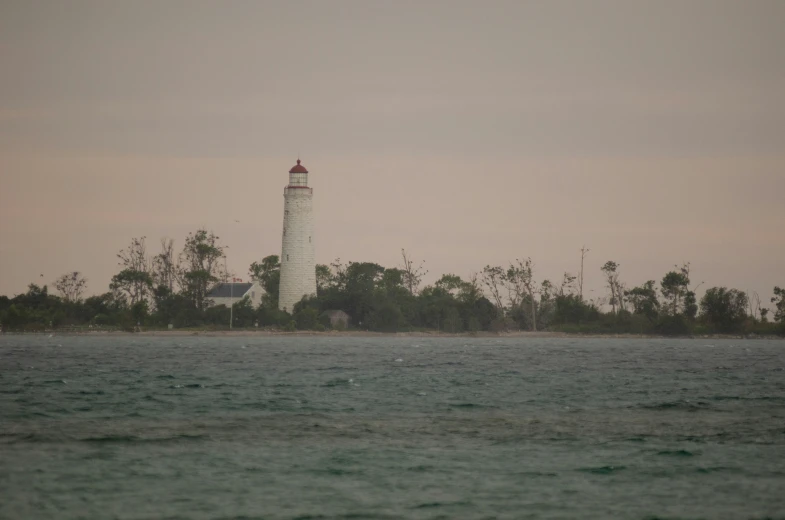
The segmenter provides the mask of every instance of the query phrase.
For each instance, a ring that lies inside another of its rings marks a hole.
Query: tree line
[[[66,273],[53,281],[54,295],[46,285],[29,284],[27,292],[12,297],[0,296],[0,323],[5,331],[33,331],[65,327],[132,330],[140,328],[228,328],[231,316],[233,328],[265,327],[286,330],[324,330],[332,327],[325,311],[341,310],[349,314],[353,329],[387,332],[434,330],[452,333],[488,331],[543,330],[583,333],[637,333],[675,335],[720,333],[737,334],[785,334],[785,289],[774,286],[771,309],[762,306],[760,296],[732,288],[710,287],[698,301],[688,265],[675,266],[660,279],[629,287],[623,280],[620,264],[609,260],[599,269],[608,293],[592,299],[583,297],[584,261],[589,249],[581,248],[581,268],[576,274],[564,273],[560,281],[538,280],[535,265],[531,258],[516,259],[507,265],[490,265],[464,279],[454,274],[444,274],[433,284],[422,286],[427,270],[403,249],[399,266],[389,268],[373,262],[343,262],[339,259],[328,265],[316,265],[317,294],[303,299],[289,313],[278,309],[280,266],[278,255],[271,255],[249,265],[248,277],[265,289],[261,304],[255,309],[248,298],[238,299],[230,309],[223,305],[213,305],[208,296],[212,287],[235,276],[226,267],[226,248],[213,233],[201,229],[187,235],[182,249],[176,253],[173,240],[162,238],[158,252],[149,254],[145,237],[135,238],[117,254],[118,269],[105,293],[84,298],[88,281],[79,271]]]

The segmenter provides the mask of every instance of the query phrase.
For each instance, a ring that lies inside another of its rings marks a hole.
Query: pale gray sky
[[[424,260],[432,275],[450,272],[462,275],[528,255],[536,262],[538,278],[560,279],[562,271],[577,271],[581,244],[591,248],[586,267],[588,285],[601,293],[600,266],[609,258],[621,264],[622,277],[630,286],[661,277],[673,264],[691,261],[694,280],[759,292],[767,301],[773,285],[785,285],[785,2],[779,1],[410,1],[65,2],[0,0],[0,294],[22,293],[29,282],[50,282],[65,271],[80,270],[89,278],[90,293],[104,292],[116,267],[115,253],[137,236],[146,236],[153,251],[160,237],[172,237],[180,247],[187,232],[205,225],[230,245],[229,267],[244,277],[251,261],[280,251],[283,196],[288,170],[300,153],[315,189],[317,261],[352,260],[397,265],[402,246]]]

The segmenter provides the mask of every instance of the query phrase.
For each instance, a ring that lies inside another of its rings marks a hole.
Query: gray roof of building
[[[252,288],[253,283],[220,283],[210,290],[207,296],[209,298],[225,298],[234,297],[241,298]]]

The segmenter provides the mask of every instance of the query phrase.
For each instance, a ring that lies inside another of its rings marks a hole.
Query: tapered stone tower
[[[297,159],[297,163],[289,172],[289,183],[284,190],[284,212],[279,292],[279,308],[291,313],[295,304],[305,296],[316,295],[315,253],[313,231],[313,210],[312,206],[313,190],[308,185],[308,171]]]

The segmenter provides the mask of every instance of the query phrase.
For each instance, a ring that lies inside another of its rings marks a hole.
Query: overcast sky
[[[284,185],[298,154],[310,171],[315,203],[317,261],[374,261],[389,267],[400,265],[400,248],[425,261],[430,281],[445,271],[463,275],[530,255],[539,280],[579,269],[581,245],[590,247],[585,273],[592,297],[603,293],[599,267],[609,259],[621,264],[622,280],[631,286],[662,277],[675,263],[692,262],[693,281],[757,292],[768,302],[773,285],[785,285],[785,4],[781,1],[415,1],[115,1],[1,1],[0,6],[0,294],[19,294],[30,283],[49,283],[66,271],[79,270],[89,278],[89,293],[104,292],[117,268],[115,254],[135,237],[145,236],[153,254],[161,237],[171,237],[180,248],[187,233],[201,227],[215,231],[229,248],[229,268],[245,278],[250,262],[280,251]]]

